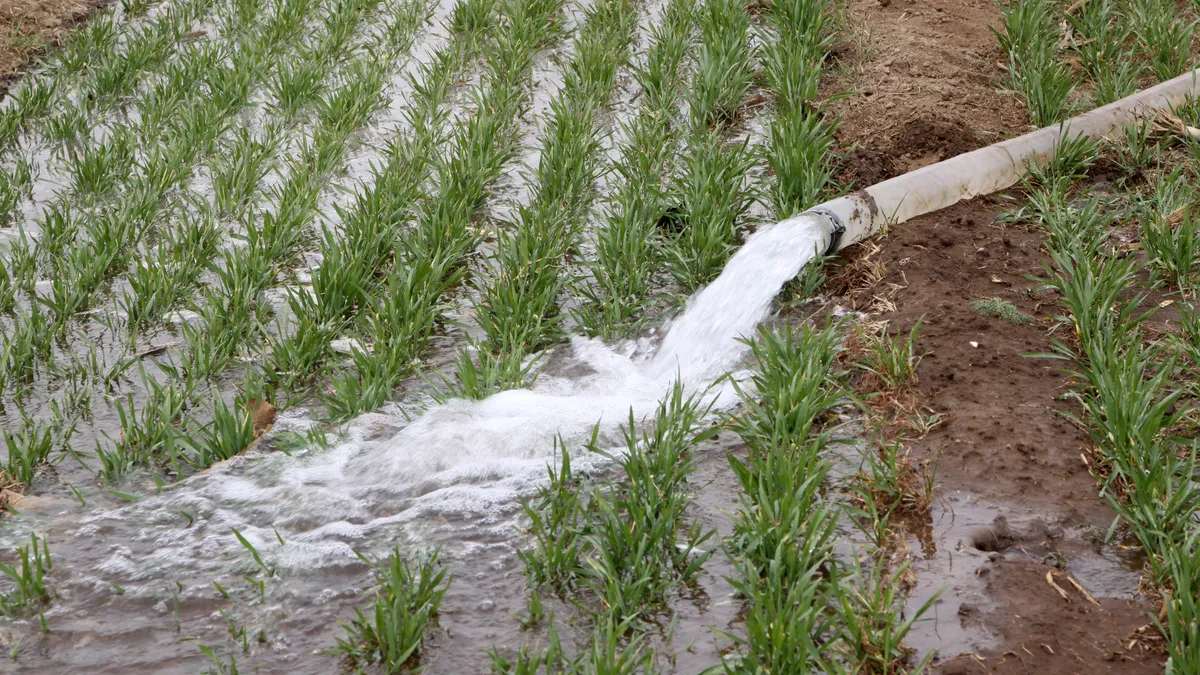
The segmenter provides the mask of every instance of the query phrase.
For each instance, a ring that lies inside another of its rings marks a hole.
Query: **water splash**
[[[639,421],[652,414],[677,377],[692,391],[704,390],[743,359],[748,348],[737,339],[752,334],[784,283],[795,277],[825,241],[819,219],[798,217],[756,232],[732,258],[719,278],[692,298],[683,314],[670,325],[656,354],[635,342],[609,346],[595,339],[573,338],[565,374],[542,373],[533,388],[503,392],[481,401],[457,400],[433,407],[410,423],[399,415],[374,413],[357,418],[334,448],[293,457],[276,454],[234,460],[165,490],[163,494],[116,510],[97,512],[83,521],[79,536],[133,527],[130,546],[107,549],[97,562],[103,578],[152,579],[156,569],[185,567],[206,572],[228,570],[240,548],[230,531],[236,527],[256,548],[281,568],[313,569],[350,563],[353,550],[403,535],[429,541],[452,536],[457,540],[512,536],[519,496],[543,480],[558,436],[571,448],[580,447],[598,424],[602,435],[615,435],[630,416]],[[717,410],[736,403],[729,384],[708,389]],[[188,529],[180,529],[181,510],[196,520]],[[574,463],[583,469],[600,458],[584,456]],[[282,418],[281,427],[299,423]]]

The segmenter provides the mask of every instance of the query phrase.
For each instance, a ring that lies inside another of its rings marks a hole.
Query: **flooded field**
[[[827,217],[805,211],[828,199],[1119,98],[1190,68],[1195,50],[1193,9],[1156,0],[1065,5],[1029,0],[998,6],[951,1],[701,0],[134,0],[98,10],[14,79],[0,107],[0,622],[1,672],[767,673],[1188,672],[1200,662],[1189,583],[1197,583],[1194,395],[1200,325],[1192,308],[1197,258],[1191,209],[1200,109],[1194,104],[1114,138],[1076,146],[1015,189],[901,223],[837,256]],[[1071,282],[1082,277],[1117,292],[1088,296]],[[86,9],[58,7],[62,26]]]

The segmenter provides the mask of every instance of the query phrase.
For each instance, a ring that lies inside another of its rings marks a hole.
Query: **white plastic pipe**
[[[837,250],[862,240],[889,224],[899,223],[952,205],[960,201],[1002,190],[1015,184],[1032,164],[1053,157],[1063,137],[1103,136],[1160,110],[1173,108],[1200,94],[1200,68],[1061,123],[933,164],[822,204],[800,216],[821,216],[828,224],[832,238],[844,227],[832,248]]]

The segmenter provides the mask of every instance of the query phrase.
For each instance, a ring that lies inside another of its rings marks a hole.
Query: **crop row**
[[[601,115],[609,105],[617,72],[627,62],[637,15],[637,5],[627,0],[602,1],[588,9],[573,45],[573,57],[565,70],[563,87],[552,99],[542,125],[540,160],[530,176],[530,203],[517,205],[515,221],[502,230],[489,261],[492,275],[478,280],[473,316],[484,336],[483,344],[469,345],[458,361],[459,386],[453,389],[456,395],[482,399],[498,389],[524,385],[529,367],[526,357],[564,338],[561,298],[573,285],[567,267],[569,257],[577,252],[594,194],[594,183],[606,168],[602,159],[601,134],[603,130]]]
[[[291,29],[270,31],[281,36],[281,42],[256,42],[256,49],[237,50],[238,57],[225,63],[226,51],[214,43],[194,43],[169,70],[190,84],[180,88],[187,99],[176,101],[177,107],[159,132],[145,138],[146,129],[119,124],[104,141],[95,146],[86,146],[75,156],[73,181],[85,194],[100,197],[116,196],[90,208],[75,206],[65,199],[46,207],[36,242],[31,246],[23,235],[10,251],[11,293],[18,287],[34,299],[28,311],[15,317],[15,333],[45,321],[52,331],[43,337],[66,337],[69,322],[81,312],[92,308],[115,275],[127,269],[141,242],[153,234],[166,212],[179,207],[166,198],[188,180],[198,162],[215,150],[217,138],[247,102],[270,57],[289,48],[285,40],[299,30],[315,3],[300,0],[275,17],[271,25],[285,24]],[[40,294],[33,283],[42,272],[51,278],[49,292]],[[134,137],[150,141],[145,150],[135,156]],[[247,33],[236,36],[240,43],[253,40],[254,27],[246,27]],[[11,306],[16,302],[11,294],[3,298]],[[45,339],[45,356],[49,356],[50,339]],[[39,317],[44,307],[50,317]]]
[[[398,149],[393,179],[375,184],[394,193],[380,195],[391,202],[391,230],[345,240],[345,259],[365,263],[336,272],[327,288],[358,298],[345,311],[315,357],[318,363],[330,357],[328,344],[334,335],[349,330],[359,337],[352,351],[353,369],[338,369],[329,379],[325,399],[330,416],[340,420],[383,404],[403,377],[413,374],[448,303],[449,295],[466,272],[466,263],[483,238],[477,224],[489,188],[518,150],[520,117],[528,106],[528,80],[534,54],[555,42],[561,5],[554,2],[483,2],[476,0],[458,5],[451,25],[467,44],[479,44],[483,54],[483,79],[468,95],[474,114],[459,116],[444,133],[442,123],[421,122]],[[365,217],[351,216],[355,227],[374,227]],[[375,209],[371,196],[358,199],[361,208]],[[322,295],[314,274],[314,298]],[[333,251],[334,241],[327,239],[326,251]],[[436,167],[436,175],[431,182],[425,178]]]
[[[1192,45],[1197,19],[1174,3],[1163,0],[1105,1],[1073,5],[1064,12],[1061,7],[1047,0],[1014,0],[1002,7],[1004,32],[996,35],[1008,58],[1007,86],[1024,100],[1032,124],[1040,128],[1062,120],[1072,114],[1076,104],[1076,91],[1082,82],[1090,89],[1091,106],[1100,106],[1132,94],[1149,81],[1163,81],[1181,74],[1193,66]],[[1075,52],[1079,65],[1076,70],[1065,57],[1067,50]]]
[[[24,133],[37,128],[49,139],[65,143],[77,140],[94,127],[106,111],[136,89],[146,76],[174,55],[194,26],[215,4],[212,0],[189,0],[171,6],[134,29],[129,25],[122,26],[112,15],[103,15],[90,22],[86,28],[71,36],[60,50],[50,58],[47,73],[27,79],[13,91],[0,117],[0,149],[8,150]],[[231,11],[222,15],[235,17],[244,15]]]
[[[315,98],[315,124],[301,144],[298,157],[288,162],[287,177],[270,191],[270,204],[259,213],[250,210],[245,222],[244,245],[224,249],[212,270],[217,280],[203,290],[195,305],[199,320],[182,325],[183,343],[179,362],[161,366],[171,377],[165,385],[143,378],[151,394],[139,413],[130,398],[127,408],[119,406],[125,434],[112,450],[97,448],[103,467],[102,475],[112,480],[133,466],[154,463],[180,473],[180,459],[200,469],[243,450],[254,438],[253,410],[245,402],[263,396],[263,380],[250,377],[232,409],[216,392],[205,392],[203,382],[214,382],[241,354],[263,340],[266,316],[261,294],[275,284],[279,271],[293,264],[316,212],[319,196],[332,177],[341,171],[350,135],[365,125],[384,103],[383,92],[394,51],[405,52],[428,15],[425,4],[418,2],[405,5],[391,17],[389,28],[374,38],[346,64],[336,87]],[[186,458],[178,439],[187,435],[184,414],[211,398],[211,421],[189,436],[196,438]],[[348,2],[354,26],[377,4],[364,0],[356,8]]]

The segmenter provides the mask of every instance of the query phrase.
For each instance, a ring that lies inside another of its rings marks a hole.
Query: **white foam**
[[[148,499],[84,519],[82,529],[123,521],[140,525],[139,538],[154,543],[132,568],[126,551],[112,552],[100,565],[106,572],[142,576],[147,569],[163,566],[221,569],[246,558],[230,529],[237,528],[272,564],[300,570],[348,563],[354,549],[400,536],[415,537],[441,529],[493,532],[514,526],[519,498],[544,480],[557,436],[574,452],[591,437],[594,424],[610,439],[631,416],[639,421],[650,415],[678,377],[689,392],[707,391],[717,409],[736,403],[730,384],[711,385],[744,358],[748,348],[737,339],[752,334],[784,283],[796,276],[821,241],[820,228],[804,217],[763,229],[750,238],[715,282],[695,295],[682,316],[671,325],[657,354],[631,343],[609,346],[595,339],[572,338],[566,372],[585,374],[554,375],[543,372],[531,389],[506,391],[481,401],[454,400],[434,407],[410,423],[403,416],[372,413],[351,422],[342,440],[327,450],[310,449],[294,457],[278,454],[220,465]],[[595,455],[580,452],[575,466],[604,461]],[[181,529],[180,510],[195,518],[191,527]]]

